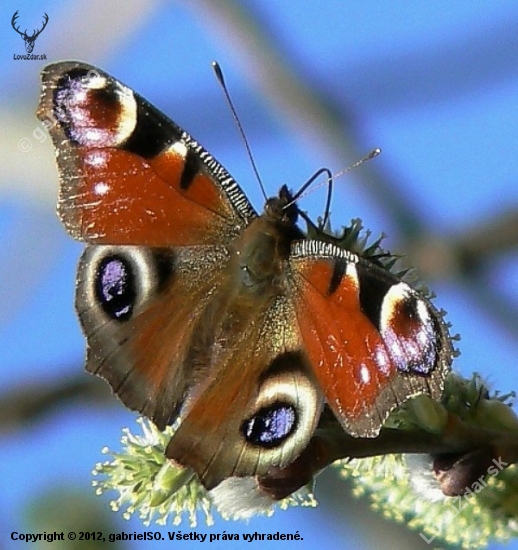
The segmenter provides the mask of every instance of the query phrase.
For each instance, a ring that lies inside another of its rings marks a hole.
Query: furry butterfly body
[[[42,74],[43,88],[38,117],[53,121],[50,131],[56,148],[60,182],[59,214],[70,235],[88,244],[78,269],[76,307],[88,343],[87,370],[106,379],[125,405],[149,417],[161,428],[181,419],[165,454],[171,459],[193,470],[208,489],[233,476],[257,476],[276,485],[279,471],[291,472],[288,492],[306,482],[308,466],[302,474],[309,449],[324,455],[333,446],[315,437],[321,423],[338,423],[352,436],[375,437],[389,412],[412,396],[423,392],[439,399],[452,354],[449,335],[440,315],[429,301],[396,276],[369,261],[324,240],[308,239],[297,225],[298,209],[285,185],[258,216],[237,183],[217,161],[190,136],[132,90],[104,72],[78,61],[49,65]]]

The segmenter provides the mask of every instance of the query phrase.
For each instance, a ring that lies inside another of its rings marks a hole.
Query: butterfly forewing
[[[43,91],[37,116],[50,127],[51,135],[58,152],[57,159],[61,177],[59,211],[62,221],[74,238],[98,244],[165,246],[200,244],[220,244],[234,238],[256,215],[246,197],[222,166],[185,132],[129,88],[97,68],[79,62],[68,62],[47,66],[42,75]]]
[[[442,392],[444,377],[450,366],[452,351],[446,328],[440,315],[430,302],[392,274],[349,252],[332,245],[310,240],[295,243],[290,261],[296,286],[297,320],[308,357],[330,406],[347,431],[355,436],[376,436],[390,411],[413,395],[425,392],[438,400]]]

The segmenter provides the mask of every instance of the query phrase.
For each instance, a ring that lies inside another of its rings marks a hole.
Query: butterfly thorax
[[[283,276],[289,256],[292,242],[305,237],[296,224],[298,211],[295,203],[291,204],[292,196],[284,185],[280,191],[278,196],[267,200],[263,214],[252,221],[237,241],[235,245],[235,259],[237,263],[239,282],[245,293],[262,293],[277,294],[283,286]]]

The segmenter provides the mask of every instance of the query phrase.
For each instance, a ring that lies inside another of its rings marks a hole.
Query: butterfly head
[[[284,184],[281,188],[277,197],[273,197],[268,199],[265,205],[264,212],[265,216],[271,220],[286,226],[294,226],[297,222],[299,211],[293,195]]]

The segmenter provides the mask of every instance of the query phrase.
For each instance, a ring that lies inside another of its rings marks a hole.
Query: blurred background
[[[206,0],[85,2],[57,0],[22,2],[7,0],[0,4],[0,293],[0,548],[21,547],[9,538],[10,532],[93,531],[144,531],[138,519],[126,522],[109,510],[110,496],[94,498],[90,475],[104,445],[117,450],[122,426],[136,427],[133,414],[126,412],[100,383],[83,373],[84,342],[73,309],[75,268],[82,246],[68,238],[55,215],[57,180],[53,148],[34,115],[39,95],[39,71],[49,62],[74,58],[96,64],[139,92],[185,128],[222,162],[239,182],[259,211],[264,203],[244,149],[209,63],[219,60],[268,191],[274,195],[283,182],[296,189],[322,165],[338,173],[377,146],[383,155],[338,179],[331,212],[335,229],[359,216],[374,235],[387,234],[384,246],[403,255],[437,295],[436,306],[446,309],[454,331],[462,336],[455,368],[466,376],[479,371],[494,389],[507,392],[518,388],[518,252],[518,4],[513,0],[495,0],[491,2],[316,0],[300,2]],[[217,521],[214,528],[197,527],[197,532],[299,532],[304,541],[281,544],[303,548],[430,548],[417,534],[387,522],[370,511],[367,500],[353,500],[348,485],[328,470],[318,480],[316,492],[320,507],[276,512],[273,518],[255,518],[247,524]],[[34,54],[46,54],[47,61],[15,61],[12,55],[26,53],[22,39],[11,27],[11,18],[18,9],[20,29],[40,29],[44,12],[50,20],[36,42]],[[306,198],[300,206],[315,218],[324,212],[325,189]],[[162,548],[170,543],[147,542],[145,548]],[[144,543],[127,543],[119,548],[136,548]],[[518,541],[504,547],[518,550]],[[213,549],[230,544],[212,542]]]

